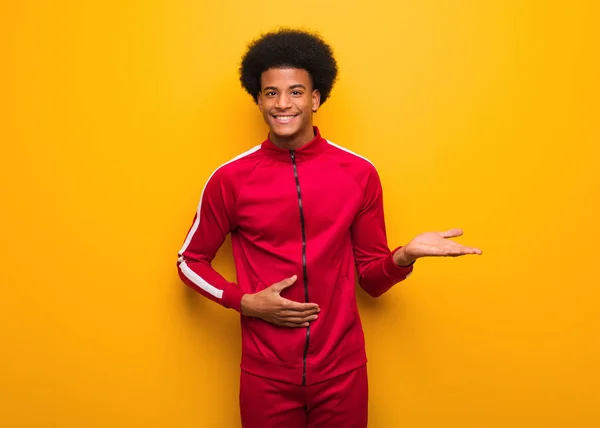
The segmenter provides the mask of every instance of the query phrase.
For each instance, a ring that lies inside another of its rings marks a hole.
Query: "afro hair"
[[[320,101],[321,105],[328,99],[338,73],[337,65],[331,47],[317,34],[302,30],[288,29],[281,29],[261,35],[249,44],[241,62],[239,70],[242,87],[251,95],[255,103],[261,90],[261,76],[264,71],[273,68],[296,68],[306,70],[311,77],[314,89],[319,90],[321,96]]]

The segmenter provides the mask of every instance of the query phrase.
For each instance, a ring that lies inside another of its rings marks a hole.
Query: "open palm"
[[[411,240],[406,246],[405,251],[408,256],[413,259],[424,257],[436,256],[447,257],[453,257],[471,254],[483,254],[479,248],[468,247],[448,239],[461,236],[464,232],[460,229],[453,229],[443,232],[428,232],[420,234]]]

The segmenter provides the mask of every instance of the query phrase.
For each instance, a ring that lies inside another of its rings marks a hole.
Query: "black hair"
[[[264,34],[250,43],[242,59],[239,70],[242,87],[251,95],[255,103],[261,90],[261,76],[264,71],[273,68],[296,68],[306,70],[311,77],[314,89],[318,89],[321,96],[320,101],[321,105],[328,99],[338,73],[337,66],[331,47],[318,34],[302,30],[284,28]]]

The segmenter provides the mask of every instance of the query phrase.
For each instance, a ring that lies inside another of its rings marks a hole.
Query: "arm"
[[[182,248],[179,253],[178,266],[179,274],[184,283],[204,296],[226,307],[234,309],[247,316],[257,317],[276,325],[290,327],[304,327],[317,318],[318,304],[293,302],[280,296],[280,292],[293,284],[297,280],[296,276],[285,279],[255,294],[244,294],[236,284],[228,281],[212,268],[211,263],[227,235],[235,226],[235,196],[226,183],[222,174],[217,171],[209,180],[203,192],[196,216]]]
[[[361,287],[371,295],[377,297],[387,291],[395,284],[407,278],[412,271],[414,262],[418,259],[424,257],[454,257],[466,255],[482,255],[481,249],[460,244],[449,239],[462,236],[463,230],[458,228],[440,232],[427,232],[417,235],[406,246],[401,246],[390,252],[387,245],[385,227],[381,184],[376,170],[373,168],[367,180],[365,191],[363,208],[354,220],[351,231],[355,257]]]
[[[395,284],[405,279],[412,272],[414,260],[409,260],[406,266],[399,266],[394,259],[395,254],[402,255],[401,247],[391,252],[388,247],[386,234],[383,205],[382,189],[379,177],[374,167],[370,172],[364,190],[364,204],[354,221],[351,228],[351,234],[355,260],[359,277],[359,283],[364,290],[374,297],[378,297],[388,290]],[[398,262],[403,262],[402,258],[397,258]]]
[[[226,307],[240,311],[240,304],[243,293],[236,284],[228,281],[210,266],[212,261],[228,234],[233,229],[235,200],[232,190],[228,189],[221,171],[217,170],[209,179],[202,193],[201,199],[192,226],[180,251],[177,265],[180,277],[185,284],[206,297]]]

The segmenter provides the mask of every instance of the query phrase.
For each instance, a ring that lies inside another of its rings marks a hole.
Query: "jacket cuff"
[[[414,261],[408,266],[398,266],[395,262],[393,256],[402,246],[400,246],[390,253],[389,257],[384,261],[383,268],[385,274],[390,277],[400,280],[407,278],[413,271]]]
[[[226,288],[224,289],[222,299],[223,306],[233,309],[241,313],[241,300],[244,294],[244,293],[237,285],[231,284]]]

